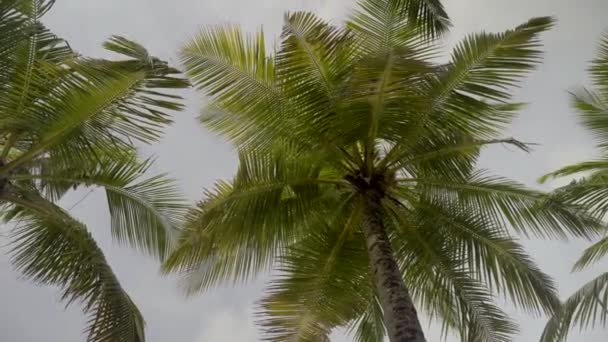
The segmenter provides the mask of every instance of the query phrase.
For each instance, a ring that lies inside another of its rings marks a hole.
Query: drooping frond
[[[389,204],[389,222],[394,228],[393,244],[396,248],[395,253],[404,272],[404,279],[414,298],[432,319],[438,319],[442,325],[444,333],[457,332],[463,341],[479,342],[500,341],[509,341],[517,329],[504,312],[493,303],[493,294],[481,280],[472,279],[475,273],[465,267],[470,261],[458,254],[459,249],[445,244],[449,238],[444,234],[437,234],[433,232],[439,226],[432,224],[432,230],[423,226],[429,223],[412,221],[404,216],[404,210],[398,206]]]
[[[171,248],[177,237],[177,232],[187,208],[172,180],[161,175],[140,179],[144,176],[152,161],[148,160],[140,162],[132,155],[117,155],[105,156],[97,162],[75,167],[70,163],[55,165],[47,165],[36,174],[13,174],[10,179],[38,181],[38,188],[53,192],[60,192],[66,188],[75,188],[79,186],[94,186],[101,187],[105,190],[111,219],[112,234],[119,242],[128,243],[135,247],[162,259]]]
[[[499,222],[492,221],[492,216],[487,216],[482,212],[477,212],[473,209],[452,204],[444,205],[437,203],[430,203],[420,202],[416,215],[420,229],[427,229],[437,235],[442,235],[445,240],[444,245],[452,252],[452,258],[467,261],[466,270],[472,278],[482,282],[492,291],[506,297],[518,307],[538,315],[544,312],[553,313],[559,306],[559,301],[554,283],[548,276],[541,271],[524,249],[515,239],[509,236]]]
[[[3,195],[3,199],[20,208],[18,227],[12,232],[12,260],[16,268],[26,276],[41,284],[59,286],[62,291],[62,298],[68,305],[78,301],[87,315],[87,341],[92,342],[116,341],[121,342],[145,342],[143,318],[128,294],[123,290],[100,249],[82,223],[78,222],[61,209],[32,193]]]
[[[580,329],[584,329],[596,326],[601,326],[606,327],[608,322],[608,273],[604,273],[586,284],[567,299],[558,313],[551,317],[544,330],[541,338],[541,342],[562,342],[566,340],[569,330],[575,326],[577,322]]]
[[[333,327],[345,325],[367,307],[369,298],[367,294],[372,292],[371,279],[366,268],[361,269],[360,265],[366,265],[367,259],[363,238],[359,232],[342,230],[347,225],[349,213],[337,219],[328,220],[328,225],[288,248],[276,267],[277,279],[272,281],[268,288],[268,293],[261,302],[259,312],[264,339],[271,341],[320,341],[319,336],[328,336]],[[323,220],[319,220],[319,224],[323,225]]]

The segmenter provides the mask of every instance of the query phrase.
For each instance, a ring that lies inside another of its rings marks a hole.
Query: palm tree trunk
[[[383,215],[381,207],[382,192],[375,190],[369,190],[364,193],[364,206],[363,231],[365,236],[367,249],[377,291],[383,311],[385,324],[390,342],[426,342],[418,317],[417,312],[402,278],[401,273],[395,260],[391,245],[383,223]]]

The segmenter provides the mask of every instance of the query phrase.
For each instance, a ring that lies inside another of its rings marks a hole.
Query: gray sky
[[[608,28],[608,0],[443,0],[455,25],[446,45],[451,45],[468,33],[481,30],[498,31],[513,27],[533,16],[554,15],[559,19],[557,27],[543,37],[547,53],[544,65],[529,77],[517,94],[520,99],[531,103],[505,135],[542,144],[530,155],[500,147],[484,152],[481,164],[501,174],[534,186],[537,177],[560,166],[593,156],[592,142],[576,123],[576,118],[568,106],[567,90],[587,82],[584,71],[602,31]],[[45,20],[54,32],[68,39],[72,47],[86,55],[102,56],[101,43],[112,34],[124,35],[142,43],[154,53],[175,63],[174,51],[202,26],[237,22],[250,31],[262,25],[269,37],[277,37],[285,10],[310,10],[339,23],[352,6],[352,0],[103,0],[60,0]],[[258,337],[251,310],[254,302],[262,296],[263,280],[244,286],[222,288],[191,298],[184,298],[175,287],[175,279],[160,277],[153,261],[130,250],[112,245],[109,230],[109,219],[103,193],[95,191],[72,212],[87,223],[124,286],[142,310],[148,324],[147,333],[149,342],[257,341]],[[7,257],[0,253],[0,342],[82,342],[83,317],[78,306],[63,309],[55,289],[38,287],[19,279],[19,275],[11,270]],[[230,147],[200,127],[194,119],[202,102],[201,96],[187,92],[187,110],[176,115],[176,122],[161,143],[145,151],[160,156],[155,170],[170,172],[178,181],[190,200],[199,200],[203,188],[219,178],[230,178],[237,164]],[[565,296],[608,267],[608,261],[582,273],[570,274],[569,269],[585,246],[585,242],[528,241],[529,250],[543,269],[558,280],[561,295]],[[516,341],[538,341],[545,319],[530,317],[514,312],[522,327],[522,334]],[[608,330],[573,334],[569,341],[606,342]],[[86,193],[81,191],[67,197],[63,203],[68,208]],[[438,341],[438,331],[433,325],[426,329],[429,341]],[[335,333],[333,341],[350,341],[342,333]]]

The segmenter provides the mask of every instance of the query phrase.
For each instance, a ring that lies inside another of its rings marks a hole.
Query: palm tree
[[[201,32],[180,51],[186,70],[194,85],[205,92],[210,101],[201,122],[237,145],[241,164],[232,182],[219,182],[191,214],[179,244],[164,266],[167,272],[182,271],[187,292],[193,293],[225,281],[242,281],[271,270],[275,276],[260,306],[261,323],[265,328],[265,338],[274,341],[326,341],[333,328],[343,326],[353,330],[357,341],[381,341],[386,333],[392,342],[425,342],[417,310],[441,320],[445,332],[456,331],[464,341],[508,341],[517,328],[494,302],[494,292],[502,293],[520,307],[532,312],[552,312],[559,304],[553,282],[539,270],[509,230],[541,236],[586,236],[599,230],[594,222],[568,205],[506,179],[474,169],[481,146],[507,143],[527,150],[526,144],[499,136],[519,108],[507,90],[540,61],[538,35],[552,25],[551,18],[535,18],[503,34],[482,33],[471,35],[456,47],[448,64],[437,64],[437,36],[447,29],[447,16],[438,1],[361,0],[344,27],[334,27],[310,13],[286,14],[281,43],[274,55],[267,51],[263,32],[246,36],[236,27],[209,28]]]
[[[160,258],[171,248],[173,234],[184,206],[172,182],[162,175],[141,179],[152,160],[138,161],[132,139],[144,143],[157,140],[163,127],[171,122],[167,110],[181,109],[179,98],[171,93],[173,89],[186,87],[189,83],[173,76],[177,71],[149,54],[141,45],[120,37],[113,37],[104,44],[107,50],[122,54],[123,60],[111,61],[82,57],[73,52],[66,42],[53,34],[40,23],[40,19],[51,7],[52,1],[2,0],[0,4],[0,206],[3,219],[12,226],[9,235],[13,263],[24,275],[40,284],[56,286],[61,289],[61,298],[68,304],[79,301],[87,315],[87,341],[144,341],[144,321],[136,306],[119,282],[87,228],[56,203],[64,194],[74,188],[94,186],[104,188],[111,217],[111,231],[117,241],[132,245]]]
[[[586,177],[574,181],[570,184],[556,190],[556,195],[575,202],[584,207],[590,208],[592,214],[603,219],[608,209],[608,132],[608,33],[601,41],[598,57],[591,63],[590,72],[595,90],[582,89],[572,93],[572,105],[579,113],[583,125],[592,132],[599,143],[597,147],[603,155],[597,159],[565,167],[541,178],[543,182],[551,177],[560,177],[578,174],[582,172],[589,173]],[[565,301],[561,310],[550,319],[540,340],[548,342],[565,340],[573,324],[579,323],[581,328],[597,325],[606,326],[608,319],[608,273],[604,273],[586,284]],[[608,255],[608,237],[604,237],[585,251],[580,259],[575,265],[574,270],[580,270]]]

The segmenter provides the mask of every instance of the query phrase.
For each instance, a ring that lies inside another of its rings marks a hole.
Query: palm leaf
[[[575,270],[581,270],[589,265],[598,261],[607,255],[608,255],[608,237],[603,238],[586,249],[583,254],[580,258],[576,263],[574,267]]]
[[[521,185],[500,177],[489,176],[482,172],[476,172],[466,181],[453,181],[426,179],[404,179],[405,182],[411,182],[420,186],[424,194],[434,201],[462,206],[466,208],[474,208],[485,215],[489,215],[506,226],[507,223],[518,232],[525,235],[532,234],[542,237],[554,238],[559,237],[563,238],[569,235],[588,238],[601,233],[603,228],[596,219],[570,201],[559,196],[546,195],[537,191],[527,189]]]
[[[278,126],[277,121],[282,120],[282,95],[274,81],[275,69],[274,60],[267,56],[263,31],[253,36],[246,36],[235,26],[202,30],[180,53],[182,62],[195,87],[203,89],[212,100],[212,111],[204,110],[201,120],[211,129],[231,136],[237,142],[244,143],[254,140],[263,145],[260,141],[277,135],[273,130]]]
[[[389,203],[388,208],[388,217],[395,233],[393,245],[397,246],[395,252],[402,269],[407,270],[404,274],[404,279],[414,298],[429,315],[433,319],[440,319],[445,333],[452,331],[458,332],[462,340],[479,342],[494,341],[509,341],[511,335],[517,331],[516,327],[508,318],[504,312],[493,303],[493,295],[483,282],[473,279],[464,267],[468,261],[452,254],[452,250],[446,246],[439,235],[433,235],[412,225],[411,220],[404,220],[403,209]]]
[[[608,273],[604,273],[586,284],[567,299],[558,313],[551,317],[544,330],[541,339],[542,342],[555,342],[566,341],[568,332],[575,323],[579,321],[579,327],[582,329],[595,326],[606,326],[608,319]]]
[[[503,128],[506,123],[510,122],[514,108],[504,105],[511,97],[512,92],[508,88],[515,86],[522,76],[535,67],[540,61],[541,56],[539,34],[553,26],[553,20],[546,16],[532,19],[514,29],[499,34],[481,33],[470,35],[455,47],[451,60],[434,83],[429,94],[433,99],[432,112],[442,116],[452,125],[462,131],[469,132],[475,137],[486,138]]]
[[[201,202],[186,223],[187,227],[175,251],[166,262],[165,267],[166,271],[186,271],[186,292],[193,293],[226,280],[247,280],[258,272],[269,268],[281,248],[301,237],[309,221],[312,214],[337,200],[331,188],[344,183],[338,179],[323,177],[315,162],[311,159],[308,165],[301,165],[295,155],[281,152],[273,156],[258,152],[241,153],[239,171],[232,182],[217,182],[214,190],[207,192],[207,199]]]
[[[591,62],[591,66],[589,70],[590,73],[595,86],[597,86],[605,95],[608,91],[608,33],[604,35],[600,41],[596,58]]]
[[[604,92],[596,92],[586,89],[582,89],[572,93],[572,106],[578,110],[583,126],[587,128],[598,142],[598,148],[604,152],[608,147],[608,117],[608,91]]]
[[[412,25],[419,27],[424,34],[430,37],[439,36],[446,32],[451,24],[448,16],[440,0],[398,0],[397,2],[404,7],[404,10]]]
[[[12,175],[11,179],[22,180],[26,179],[44,182],[41,187],[53,192],[80,186],[97,186],[105,189],[111,217],[112,234],[119,242],[128,243],[137,248],[163,259],[176,241],[178,228],[187,208],[186,204],[182,201],[178,191],[172,181],[162,175],[153,176],[142,180],[137,179],[145,174],[152,161],[139,162],[131,155],[122,156],[118,155],[109,156],[92,165],[81,165],[75,169],[69,164],[65,164],[60,168],[47,168],[41,174]]]
[[[93,342],[112,341],[132,342],[145,340],[143,331],[144,323],[142,316],[129,296],[121,287],[100,249],[84,226],[58,207],[33,194],[14,194],[4,198],[20,208],[19,217],[20,223],[11,236],[12,244],[13,263],[25,276],[42,284],[59,286],[62,290],[62,298],[68,305],[76,301],[82,304],[84,312],[88,315],[87,322],[87,341]]]
[[[358,266],[367,258],[361,236],[344,239],[344,232],[339,229],[329,230],[333,224],[329,222],[328,230],[311,236],[290,247],[285,256],[279,260],[276,270],[281,275],[269,285],[267,294],[260,304],[261,325],[265,332],[264,336],[267,340],[276,341],[294,340],[303,341],[319,341],[319,336],[328,336],[333,327],[343,325],[368,305],[364,293],[371,290],[371,281]],[[343,228],[339,223],[334,228]]]

